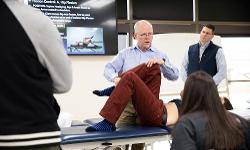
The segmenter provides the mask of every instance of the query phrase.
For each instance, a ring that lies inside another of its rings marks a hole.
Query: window
[[[133,4],[133,18],[135,19],[139,19],[158,20],[178,20],[189,21],[193,20],[193,0],[162,0],[146,1],[136,0],[132,0]]]

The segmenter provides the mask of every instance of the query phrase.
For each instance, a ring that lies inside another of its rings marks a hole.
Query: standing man
[[[226,78],[227,68],[225,57],[223,53],[223,51],[221,47],[216,45],[211,41],[214,36],[215,27],[210,24],[206,24],[208,25],[204,25],[200,33],[200,39],[198,43],[190,46],[188,51],[184,57],[182,64],[181,69],[182,78],[184,82],[187,78],[187,76],[196,71],[201,70],[205,71],[206,72],[212,76],[217,86],[218,86],[221,81],[225,78]]]
[[[61,133],[57,121],[58,116],[60,109],[53,95],[55,93],[62,93],[66,92],[71,88],[72,82],[72,72],[71,63],[65,52],[61,38],[55,26],[50,19],[37,9],[31,7],[24,4],[23,1],[15,0],[0,0],[0,16],[1,20],[0,29],[0,35],[4,37],[1,41],[0,69],[1,67],[0,80],[0,149],[9,150],[60,150]]]
[[[104,75],[106,79],[117,84],[118,84],[120,80],[119,73],[122,73],[140,64],[146,63],[149,68],[154,64],[160,64],[160,69],[163,74],[163,76],[169,80],[177,80],[179,75],[178,69],[171,63],[166,55],[155,48],[151,46],[152,41],[153,37],[153,28],[151,23],[145,20],[141,20],[136,22],[134,26],[134,37],[136,41],[137,39],[137,44],[131,47],[126,48],[122,50],[114,57],[112,61],[105,66]],[[122,126],[131,125],[135,125],[139,123],[136,113],[134,109],[131,100],[126,107],[123,113],[118,120],[117,127]],[[132,150],[141,150],[144,148],[144,144],[137,144],[132,146]],[[159,94],[160,89],[158,89]]]

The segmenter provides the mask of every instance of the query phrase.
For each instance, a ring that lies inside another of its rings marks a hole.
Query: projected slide
[[[51,19],[56,26],[62,38],[64,43],[65,51],[70,55],[113,55],[117,54],[118,50],[118,39],[116,23],[116,0],[53,0],[25,0],[25,3],[39,9],[47,16]]]

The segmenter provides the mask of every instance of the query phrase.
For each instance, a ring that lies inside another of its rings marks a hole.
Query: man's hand
[[[146,67],[150,67],[154,64],[160,64],[158,65],[164,64],[164,61],[162,59],[152,58],[154,59],[149,59],[145,64],[148,66]]]
[[[119,82],[121,78],[119,77],[115,77],[114,80],[115,85],[117,85]]]

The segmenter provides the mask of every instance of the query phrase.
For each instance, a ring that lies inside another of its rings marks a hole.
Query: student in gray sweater
[[[31,150],[51,149],[55,150],[60,149],[60,130],[57,123],[57,120],[60,108],[56,100],[53,95],[55,93],[62,93],[66,92],[71,88],[72,82],[72,72],[71,63],[64,50],[61,38],[56,28],[48,17],[44,15],[38,10],[24,4],[17,0],[0,0],[0,14],[1,22],[0,26],[1,44],[0,67],[1,68],[0,79],[0,149],[8,150],[9,149],[20,149]]]

